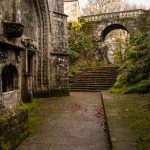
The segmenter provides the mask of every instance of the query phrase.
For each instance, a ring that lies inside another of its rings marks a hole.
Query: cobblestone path
[[[45,105],[45,110],[47,110],[53,106],[53,112],[46,111],[38,115],[43,115],[44,120],[40,127],[36,131],[33,135],[30,135],[28,139],[23,142],[16,150],[108,150],[108,144],[106,136],[104,130],[104,115],[102,110],[102,106],[100,97],[100,93],[96,92],[95,93],[85,92],[72,92],[70,97],[65,97],[51,98]]]

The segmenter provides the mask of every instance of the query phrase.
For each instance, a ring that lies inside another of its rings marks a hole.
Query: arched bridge
[[[98,41],[103,42],[105,39],[108,33],[112,31],[113,30],[118,29],[122,29],[127,31],[130,35],[135,32],[138,28],[137,24],[138,20],[138,17],[143,14],[147,12],[147,10],[138,9],[136,10],[125,11],[102,14],[95,15],[85,16],[80,17],[80,19],[84,20],[86,22],[91,24],[91,32],[95,35],[93,36],[97,37]]]

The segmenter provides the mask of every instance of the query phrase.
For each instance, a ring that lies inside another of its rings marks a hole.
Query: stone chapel
[[[4,104],[4,106],[11,107],[21,99],[25,102],[30,102],[32,97],[45,97],[54,96],[69,95],[68,76],[68,58],[67,49],[68,45],[67,40],[67,26],[66,28],[67,17],[64,13],[64,0],[1,0],[0,3],[0,102]]]

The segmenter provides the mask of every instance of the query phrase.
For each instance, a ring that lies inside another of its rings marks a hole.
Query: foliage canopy
[[[89,64],[91,64],[91,62],[94,62],[95,58],[95,51],[94,53],[95,45],[95,38],[92,37],[94,36],[90,34],[89,29],[90,31],[90,26],[86,25],[86,23],[82,21],[78,21],[80,22],[69,22],[68,25],[68,33],[69,51],[69,55],[70,65],[73,66],[78,65],[83,66],[81,65],[85,66]]]
[[[149,13],[142,15],[139,19],[139,32],[134,34],[130,39],[130,43],[125,52],[125,62],[121,65],[120,69],[120,73],[117,79],[117,81],[114,87],[117,88],[123,88],[130,87],[127,91],[127,93],[129,89],[129,92],[149,92],[150,90],[150,81],[149,83],[150,77],[150,27],[149,29],[150,23],[150,10]],[[140,89],[141,86],[141,91]],[[143,89],[144,86],[144,91]],[[144,21],[144,25],[143,23]],[[135,87],[136,85],[136,89]]]

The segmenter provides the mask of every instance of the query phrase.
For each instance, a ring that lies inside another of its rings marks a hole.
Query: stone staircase
[[[116,80],[118,67],[108,67],[103,66],[105,67],[89,68],[88,70],[84,71],[82,69],[82,74],[81,72],[70,79],[70,90],[73,91],[82,91],[93,92],[103,90],[107,90],[112,87]]]

